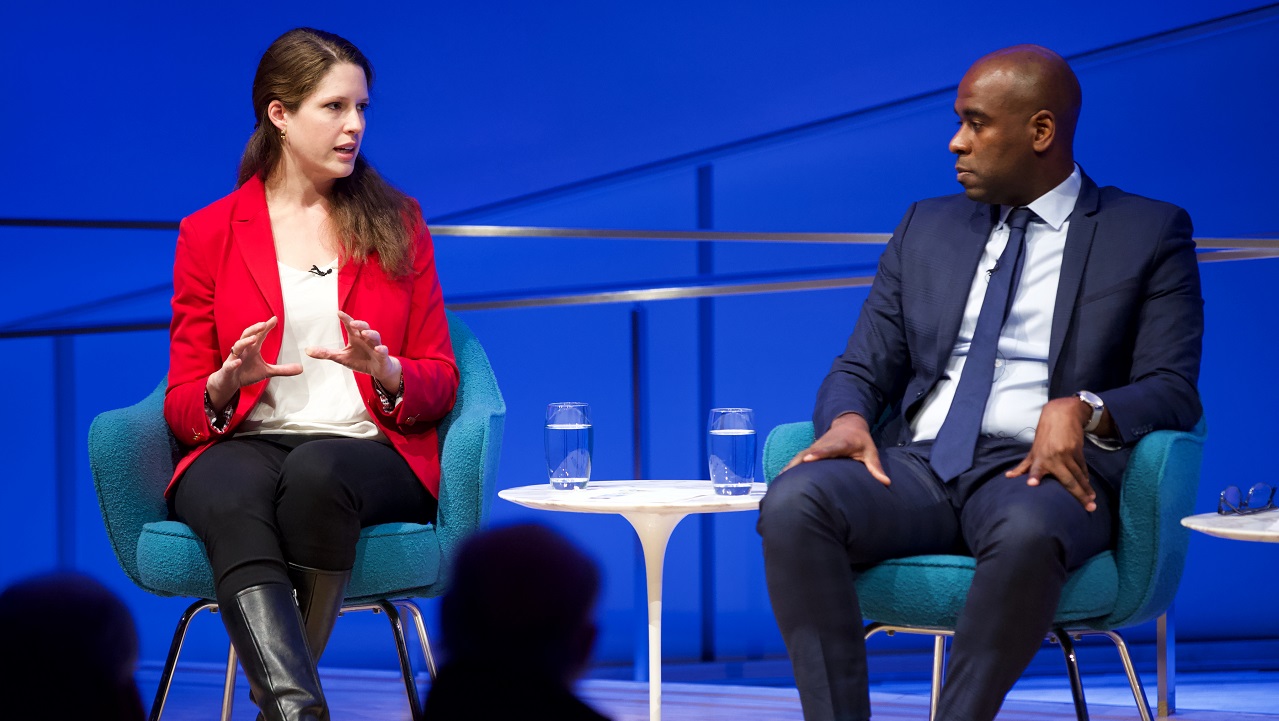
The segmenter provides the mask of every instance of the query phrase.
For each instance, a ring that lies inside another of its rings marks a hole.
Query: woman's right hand
[[[277,365],[268,363],[261,356],[260,349],[266,336],[278,323],[277,317],[273,316],[266,321],[257,323],[246,328],[239,339],[232,345],[229,354],[220,368],[209,376],[206,388],[213,407],[218,409],[225,408],[240,388],[274,376],[291,376],[300,374],[303,370],[299,363]]]

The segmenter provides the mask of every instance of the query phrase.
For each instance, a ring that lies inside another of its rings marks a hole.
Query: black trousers
[[[392,446],[372,440],[327,436],[282,434],[230,438],[207,449],[184,473],[170,499],[171,516],[188,524],[204,542],[213,571],[219,598],[230,598],[241,590],[267,582],[289,583],[286,563],[322,570],[348,570],[354,565],[356,544],[362,527],[389,522],[431,522],[436,516],[437,503]]]
[[[1006,478],[1002,474],[1022,460],[1030,446],[1006,439],[982,438],[978,444],[975,467],[950,483],[942,483],[927,464],[931,442],[883,448],[879,457],[893,484],[885,488],[854,459],[831,459],[800,464],[775,479],[761,505],[758,529],[763,539],[765,570],[771,603],[791,659],[806,721],[870,718],[863,622],[854,582],[860,570],[890,558],[939,553],[972,554],[977,566],[968,599],[958,621],[939,706],[939,719],[968,721],[993,720],[1007,693],[1034,656],[1049,629],[1068,573],[1111,545],[1113,521],[1109,486],[1093,473],[1097,510],[1090,513],[1055,480],[1045,479],[1037,487],[1026,486],[1026,477]]]

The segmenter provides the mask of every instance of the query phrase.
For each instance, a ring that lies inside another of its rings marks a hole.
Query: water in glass
[[[752,412],[748,409],[714,409],[711,416],[708,448],[710,476],[715,493],[722,495],[744,495],[750,493],[754,479],[754,472],[756,448],[756,433],[753,427]]]
[[[593,446],[593,430],[587,405],[583,403],[553,403],[548,406],[545,430],[545,450],[549,481],[553,488],[565,490],[586,488],[591,474],[591,458]]]
[[[578,489],[585,488],[589,480],[591,468],[591,451],[593,439],[593,427],[588,424],[547,424],[545,434],[545,440],[549,475],[552,486],[558,489]]]

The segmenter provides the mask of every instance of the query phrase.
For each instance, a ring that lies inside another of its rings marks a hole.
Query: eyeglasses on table
[[[1221,515],[1248,515],[1270,510],[1276,507],[1274,502],[1276,491],[1275,487],[1259,481],[1251,487],[1245,496],[1239,487],[1232,485],[1225,488],[1220,494],[1217,513]]]

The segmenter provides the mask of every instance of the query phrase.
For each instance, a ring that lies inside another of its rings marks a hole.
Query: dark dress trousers
[[[1202,300],[1189,215],[1178,207],[1094,184],[1085,174],[1065,242],[1051,329],[1048,365],[1050,400],[1087,390],[1100,394],[1116,425],[1122,449],[1109,451],[1086,442],[1084,451],[1097,495],[1098,510],[1090,513],[1054,479],[1027,487],[1024,477],[1005,479],[1004,472],[1021,461],[1031,446],[1013,439],[979,438],[974,466],[951,482],[941,483],[928,465],[931,441],[913,443],[909,423],[946,369],[981,255],[998,218],[998,208],[957,195],[921,201],[910,208],[889,242],[851,338],[819,389],[813,420],[819,438],[839,415],[853,411],[875,426],[881,460],[893,484],[883,487],[856,460],[836,459],[803,463],[777,477],[762,504],[760,522],[770,597],[793,664],[806,720],[869,718],[862,621],[853,582],[859,570],[886,559],[926,553],[970,553],[978,560],[973,585],[958,624],[939,710],[941,719],[991,719],[1047,633],[1068,572],[1112,544],[1112,504],[1133,444],[1154,429],[1190,430],[1202,413],[1196,386],[1201,356]]]

